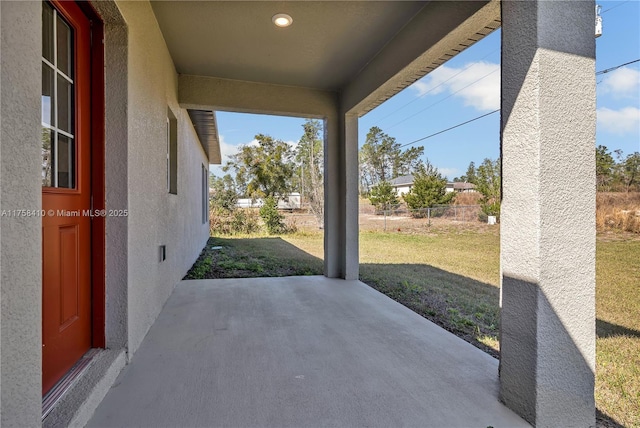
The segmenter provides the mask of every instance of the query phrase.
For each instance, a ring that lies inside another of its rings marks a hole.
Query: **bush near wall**
[[[235,209],[231,211],[213,208],[210,212],[210,236],[245,234],[249,234],[257,232],[260,228],[260,223],[257,209]]]
[[[621,192],[598,192],[596,198],[596,227],[599,232],[612,231],[620,231],[625,232],[640,233],[640,192],[631,192],[627,193]]]

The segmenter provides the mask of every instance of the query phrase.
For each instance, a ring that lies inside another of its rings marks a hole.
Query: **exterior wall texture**
[[[0,221],[0,328],[0,382],[1,386],[0,425],[4,427],[40,425],[41,416],[41,301],[42,297],[41,276],[41,221],[39,217],[3,217]],[[0,75],[1,104],[0,117],[0,210],[41,210],[41,99],[41,33],[42,21],[41,2],[4,2],[0,3]]]
[[[177,76],[149,3],[105,3],[95,7],[105,20],[106,94],[106,191],[107,209],[128,209],[129,217],[107,218],[107,297],[107,346],[113,350],[128,347],[129,357],[134,353],[174,287],[197,257],[208,237],[208,223],[202,223],[202,165],[208,162],[185,110],[180,109],[177,102]],[[1,385],[0,426],[40,426],[42,413],[41,360],[42,287],[41,221],[38,217],[3,217],[0,221],[0,379]],[[41,206],[41,19],[42,2],[0,2],[0,95],[0,210],[40,210]],[[166,121],[168,108],[176,115],[178,127],[178,194],[170,195],[166,187]],[[159,259],[159,245],[167,245],[167,259],[162,263]],[[73,399],[65,405],[76,407],[82,404]]]
[[[180,109],[177,98],[177,75],[149,2],[117,2],[118,7],[128,27],[128,213],[128,347],[130,356],[135,352],[175,286],[192,264],[205,244],[209,233],[208,223],[202,224],[201,205],[201,164],[208,165],[208,161],[194,131],[186,110]],[[177,195],[170,194],[167,189],[167,115],[169,108],[178,121],[178,180]],[[166,261],[160,262],[159,245],[166,245]]]
[[[501,397],[507,405],[535,426],[593,426],[595,422],[594,386],[595,358],[595,76],[594,2],[549,2],[540,0],[533,2],[503,2],[502,91],[502,126],[503,202],[501,214],[501,269],[502,273],[501,356]],[[576,183],[571,189],[557,186],[560,181]]]

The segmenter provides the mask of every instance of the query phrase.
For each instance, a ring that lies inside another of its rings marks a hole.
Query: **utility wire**
[[[425,140],[443,133],[480,119],[498,112],[501,110],[499,109],[493,111],[477,117],[456,125],[452,127],[448,128],[427,136],[402,145],[401,144],[400,148],[417,143],[418,142]]]
[[[439,100],[436,102],[431,104],[415,113],[415,114],[411,115],[400,121],[390,126],[386,129],[391,129],[398,125],[399,125],[421,113],[450,98],[460,92],[477,83],[481,80],[487,77],[492,74],[496,73],[500,69],[497,69],[483,76],[460,89]]]
[[[457,73],[442,82],[436,86],[421,94],[417,97],[393,111],[392,112],[377,120],[378,124],[391,116],[395,115],[398,112],[418,100],[424,97],[446,83],[463,73],[469,69],[479,64],[479,62],[483,60],[492,55],[500,50],[500,47],[490,52],[478,60],[470,64]]]
[[[635,59],[637,60],[632,61],[613,67],[603,70],[596,72],[596,75],[599,75],[607,73],[611,71],[613,71],[622,67],[639,62],[640,62],[640,59]]]
[[[471,119],[448,128],[429,135],[413,141],[401,145],[400,148],[405,147],[441,134],[457,128],[480,119],[496,113],[500,111],[500,109],[498,109],[482,115]],[[633,63],[640,62],[640,59],[638,59],[633,61],[603,70],[596,72],[596,76],[597,75],[603,74]],[[431,107],[436,104],[431,104],[427,109]],[[478,82],[476,81],[471,84],[471,85]],[[414,115],[407,118],[408,119],[416,115]],[[425,111],[423,110],[417,113]],[[489,76],[487,75],[482,78]],[[461,89],[465,89],[466,87]]]
[[[603,14],[610,11],[631,1],[632,0],[626,0],[624,2],[605,10],[600,13]]]

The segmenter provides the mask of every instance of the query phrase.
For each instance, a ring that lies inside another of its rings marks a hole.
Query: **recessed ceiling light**
[[[280,14],[277,14],[272,17],[272,21],[276,26],[281,27],[287,27],[292,24],[293,20],[291,16],[283,13],[278,13]]]

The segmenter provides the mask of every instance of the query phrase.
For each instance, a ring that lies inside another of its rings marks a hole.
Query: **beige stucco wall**
[[[3,216],[0,220],[0,337],[0,382],[1,388],[0,427],[40,425],[41,391],[41,221],[39,217],[13,217]],[[0,6],[0,100],[0,210],[39,210],[41,206],[41,148],[40,144],[41,74],[41,2],[2,2]]]
[[[186,111],[177,105],[177,75],[149,2],[117,2],[118,7],[128,27],[128,258],[128,347],[130,356],[135,352],[175,286],[198,256],[208,237],[208,223],[202,224],[201,205],[201,166],[208,163]],[[166,180],[166,128],[167,108],[171,109],[178,121],[178,195],[168,194]],[[166,245],[167,260],[160,262],[159,245]]]

